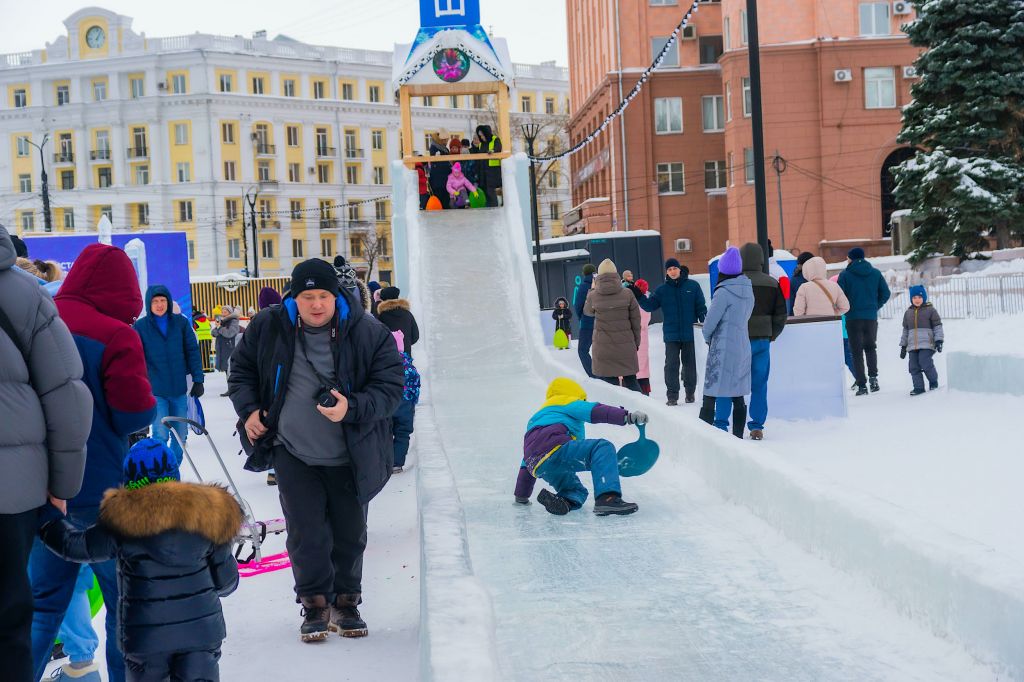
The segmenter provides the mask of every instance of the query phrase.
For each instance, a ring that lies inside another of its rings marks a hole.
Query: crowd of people
[[[499,207],[499,195],[502,185],[500,159],[467,159],[463,161],[437,161],[415,164],[418,177],[418,187],[421,210],[428,210],[432,198],[436,199],[435,209],[464,209],[474,205],[490,207]],[[427,156],[451,156],[501,153],[503,149],[501,141],[488,125],[479,125],[472,140],[454,135],[446,142],[439,133],[432,134]],[[472,203],[472,196],[478,196],[482,201]]]
[[[239,503],[220,486],[182,482],[179,473],[187,431],[164,417],[185,416],[185,403],[203,396],[205,380],[197,343],[198,329],[177,311],[168,287],[155,283],[143,296],[129,256],[116,247],[96,243],[84,248],[52,297],[46,272],[29,260],[25,244],[0,226],[0,402],[10,407],[0,439],[0,455],[9,465],[0,484],[0,538],[7,554],[0,566],[0,654],[11,682],[38,682],[53,656],[71,656],[59,669],[61,677],[95,682],[100,679],[88,592],[95,578],[106,606],[106,667],[109,680],[216,680],[226,627],[219,602],[236,588],[239,574],[232,550],[243,524]],[[369,631],[359,612],[368,504],[406,463],[420,381],[410,353],[420,334],[409,303],[395,287],[377,285],[372,293],[346,264],[313,259],[296,265],[288,291],[262,290],[259,313],[240,331],[237,312],[226,308],[208,333],[217,340],[218,370],[225,371],[250,470],[276,469],[304,641],[320,641],[333,631],[347,637],[363,637]]]

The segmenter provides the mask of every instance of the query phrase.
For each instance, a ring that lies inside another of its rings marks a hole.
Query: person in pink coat
[[[465,208],[468,204],[468,195],[476,191],[476,187],[462,172],[461,163],[457,162],[452,165],[452,169],[447,181],[447,190],[451,197],[451,206],[454,208]]]
[[[641,325],[641,340],[638,352],[639,370],[637,376],[642,392],[646,395],[651,395],[649,347],[649,332],[648,328],[651,320],[651,314],[640,307]],[[646,280],[638,279],[630,288],[638,298],[647,296],[649,289],[649,284]]]

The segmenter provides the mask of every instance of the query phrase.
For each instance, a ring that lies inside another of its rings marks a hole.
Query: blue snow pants
[[[768,402],[767,397],[770,368],[770,351],[771,341],[767,339],[754,339],[750,340],[751,348],[751,386],[752,390],[749,408],[750,420],[747,425],[749,430],[763,430],[768,413]]]
[[[617,454],[613,444],[603,439],[589,439],[580,441],[570,441],[557,450],[535,470],[536,475],[551,485],[557,494],[569,500],[574,509],[579,509],[587,499],[588,491],[576,475],[579,471],[591,471],[593,480],[595,497],[610,492],[621,494]]]
[[[94,574],[88,565],[82,565],[74,589],[72,598],[59,631],[58,637],[63,643],[64,651],[69,657],[71,663],[84,663],[92,661],[100,643],[92,624],[92,616],[88,593],[94,582]]]
[[[593,338],[594,329],[581,327],[577,344],[578,354],[583,368],[588,376],[593,378],[591,349]]]

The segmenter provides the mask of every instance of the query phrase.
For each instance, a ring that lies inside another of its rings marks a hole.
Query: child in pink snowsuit
[[[476,191],[476,187],[462,172],[461,163],[457,162],[452,165],[452,169],[447,182],[447,190],[451,196],[451,206],[455,208],[465,208],[468,203],[468,194]]]

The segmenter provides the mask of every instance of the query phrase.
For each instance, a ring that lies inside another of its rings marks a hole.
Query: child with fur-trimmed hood
[[[556,330],[562,330],[570,340],[572,336],[571,322],[573,314],[566,298],[560,297],[554,302],[554,308],[552,312],[552,317],[555,321],[556,325]]]
[[[181,482],[176,457],[166,446],[153,439],[143,439],[130,450],[124,462],[125,486],[107,491],[100,506],[98,522],[82,531],[64,519],[54,507],[47,506],[39,536],[51,551],[69,561],[92,564],[116,558],[119,585],[118,624],[119,645],[125,659],[127,680],[175,679],[188,680],[219,680],[220,646],[227,633],[219,598],[232,594],[239,582],[238,568],[230,547],[244,520],[238,503],[223,487]]]
[[[393,333],[402,332],[402,346],[401,350],[411,357],[411,347],[419,341],[419,330],[414,316],[411,312],[409,301],[401,297],[401,293],[398,287],[386,287],[380,290],[381,301],[377,307],[377,319]]]

